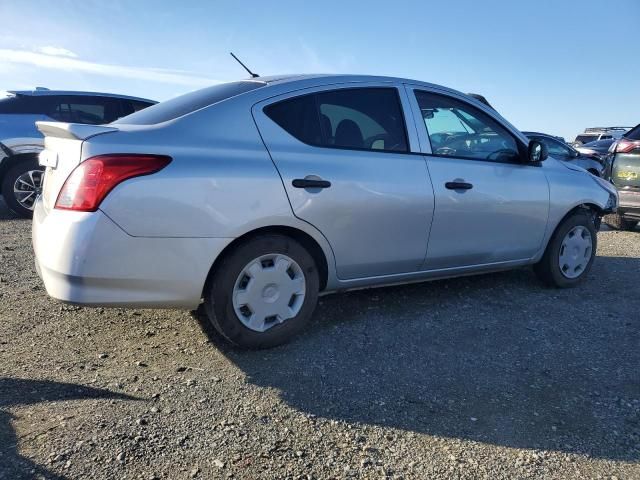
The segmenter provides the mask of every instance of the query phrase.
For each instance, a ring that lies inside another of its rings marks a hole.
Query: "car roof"
[[[528,137],[531,136],[539,136],[551,138],[560,141],[560,138],[556,136],[550,134],[539,132],[526,131],[522,131],[523,134]]]
[[[123,99],[139,101],[153,103],[154,105],[157,101],[138,97],[109,93],[97,92],[75,91],[52,90],[41,88],[37,88],[33,90],[10,90],[7,92],[13,95],[28,96],[57,96],[61,95],[68,96],[87,96],[106,97]]]
[[[283,75],[278,75],[252,78],[247,80],[252,81],[264,82],[269,85],[289,85],[303,88],[315,86],[328,85],[335,83],[347,83],[351,82],[355,83],[372,82],[404,83],[424,86],[467,96],[465,93],[446,87],[439,85],[417,80],[399,77],[353,74],[287,74]]]
[[[257,77],[252,80],[261,81],[271,84],[279,83],[280,84],[297,82],[307,82],[317,84],[329,83],[346,82],[395,82],[421,84],[430,85],[442,88],[447,88],[440,86],[416,80],[399,77],[356,74],[286,74],[284,75],[278,75],[261,77]]]

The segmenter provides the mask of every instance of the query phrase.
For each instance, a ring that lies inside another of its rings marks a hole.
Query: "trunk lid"
[[[88,139],[95,136],[118,131],[118,127],[66,123],[60,122],[51,122],[37,121],[36,125],[39,131],[45,135],[44,148],[39,157],[40,165],[46,167],[42,193],[43,203],[47,211],[54,207],[57,197],[64,183],[73,169],[83,161],[82,150],[83,143]]]

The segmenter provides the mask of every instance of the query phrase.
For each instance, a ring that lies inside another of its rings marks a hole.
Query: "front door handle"
[[[468,190],[473,188],[473,184],[467,182],[457,181],[454,181],[450,182],[446,182],[445,185],[446,188],[452,190]]]
[[[303,179],[294,179],[292,182],[293,187],[298,188],[320,188],[322,189],[331,187],[331,182],[327,181],[328,180],[316,179],[305,178]]]

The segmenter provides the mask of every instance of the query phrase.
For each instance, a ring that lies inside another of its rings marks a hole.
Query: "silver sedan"
[[[33,238],[37,267],[49,295],[66,302],[94,306],[203,309],[215,328],[232,343],[252,349],[280,344],[304,328],[315,308],[319,294],[379,285],[437,279],[533,265],[542,282],[559,287],[573,287],[587,276],[596,253],[596,232],[602,215],[617,208],[617,193],[611,185],[568,163],[549,158],[543,143],[529,140],[491,108],[460,92],[423,82],[384,76],[302,76],[264,77],[213,86],[159,104],[104,126],[38,122],[47,139],[39,161],[46,169],[43,192],[35,204]]]

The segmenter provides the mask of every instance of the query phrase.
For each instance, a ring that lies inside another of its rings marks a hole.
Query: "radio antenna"
[[[245,70],[249,73],[252,78],[256,78],[260,76],[259,75],[255,73],[254,73],[232,52],[230,52],[230,54]]]

